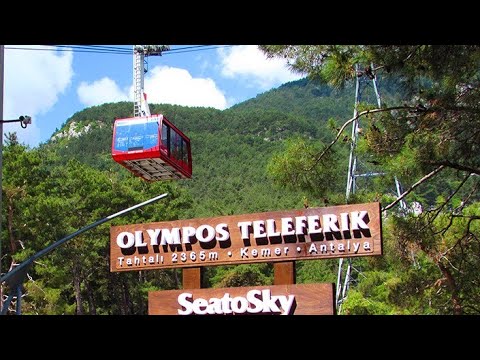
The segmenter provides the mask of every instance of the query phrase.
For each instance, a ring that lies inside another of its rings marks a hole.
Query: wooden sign
[[[328,283],[320,284],[304,284],[225,288],[168,290],[148,292],[148,315],[282,315],[335,315],[334,298],[334,284]]]
[[[244,263],[267,262],[348,257],[378,255],[382,253],[381,215],[379,202],[318,208],[216,217],[118,226],[112,226],[110,231],[111,243],[110,251],[111,259],[111,271],[126,271],[152,269],[194,267]]]

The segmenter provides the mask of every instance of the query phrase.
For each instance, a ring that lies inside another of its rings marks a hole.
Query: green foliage
[[[296,277],[297,283],[303,284],[304,283],[336,283],[337,270],[338,260],[325,259],[327,260],[312,260],[296,261],[296,271],[297,275]]]
[[[341,169],[346,167],[345,157],[341,160],[340,156],[335,152],[329,152],[328,156],[318,159],[317,153],[326,146],[320,143],[297,138],[290,138],[286,143],[286,151],[274,154],[268,165],[267,170],[272,178],[279,184],[293,189],[298,188],[307,192],[318,198],[327,198],[329,194],[338,192],[342,190],[341,181],[345,173]]]
[[[254,286],[265,285],[271,285],[273,282],[272,265],[265,263],[259,264],[245,264],[229,266],[225,266],[217,268],[216,274],[211,278],[210,282],[212,286],[217,288],[228,287]]]

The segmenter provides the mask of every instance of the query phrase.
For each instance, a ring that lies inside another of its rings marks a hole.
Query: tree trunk
[[[440,270],[446,279],[447,285],[449,289],[451,294],[451,298],[453,306],[453,311],[454,315],[462,315],[463,313],[463,309],[460,298],[458,296],[458,289],[454,278],[448,268],[447,268],[439,261],[437,264]]]
[[[96,311],[95,300],[94,294],[89,282],[87,281],[86,280],[87,299],[88,300],[89,312],[90,315],[96,315]]]
[[[176,269],[173,269],[174,276],[175,288],[175,289],[179,289],[180,285],[180,283],[178,273],[178,269],[174,268]]]
[[[17,248],[16,243],[13,232],[13,222],[14,214],[13,197],[8,197],[7,200],[7,227],[10,244],[10,253],[12,257],[16,252]]]
[[[128,285],[125,280],[125,278],[122,278],[122,284],[123,296],[123,300],[122,309],[123,315],[128,315],[130,312],[130,298],[128,289]]]
[[[82,302],[81,285],[81,277],[78,265],[75,260],[74,262],[73,269],[73,279],[75,295],[76,305],[76,314],[79,315],[83,315],[84,313]]]

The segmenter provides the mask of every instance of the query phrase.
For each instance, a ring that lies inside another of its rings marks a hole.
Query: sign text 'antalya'
[[[111,271],[121,271],[183,267],[222,265],[228,264],[316,259],[378,255],[382,255],[382,243],[380,203],[371,203],[307,209],[227,216],[210,218],[170,221],[144,224],[111,226]]]

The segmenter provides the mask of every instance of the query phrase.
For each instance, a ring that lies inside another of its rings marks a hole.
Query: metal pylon
[[[138,117],[142,115],[141,110],[141,105],[144,87],[144,78],[145,62],[145,58],[144,54],[143,47],[135,46],[133,52],[134,50],[133,73],[134,97],[134,117]]]
[[[151,116],[148,104],[145,97],[144,86],[144,76],[148,71],[148,56],[161,56],[162,52],[170,49],[169,45],[134,45],[133,50],[133,75],[134,97],[134,117],[147,116]]]
[[[369,177],[384,174],[381,172],[366,172],[362,173],[358,171],[358,160],[356,150],[359,132],[360,132],[360,120],[358,117],[358,107],[362,100],[362,95],[368,86],[372,86],[376,100],[376,104],[380,109],[381,105],[381,100],[377,85],[377,79],[373,69],[374,69],[372,64],[364,69],[360,69],[358,63],[355,68],[356,72],[355,97],[354,113],[353,114],[355,119],[352,125],[351,142],[348,171],[346,190],[346,202],[348,202],[350,195],[356,193],[356,179],[360,177]],[[336,303],[337,313],[341,314],[341,307],[347,296],[348,291],[352,279],[351,275],[352,271],[352,258],[340,258],[339,260],[336,290]],[[401,186],[396,176],[394,177],[397,195],[400,196],[402,192]],[[406,210],[406,204],[403,200],[399,202],[402,210]]]

